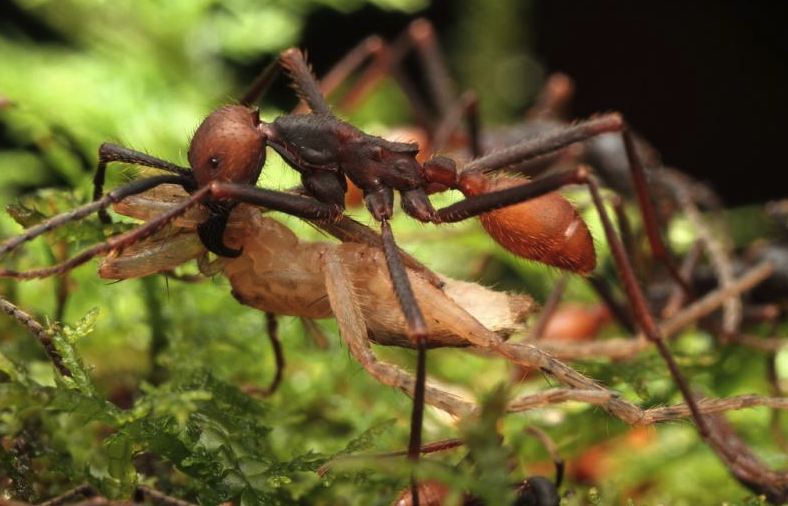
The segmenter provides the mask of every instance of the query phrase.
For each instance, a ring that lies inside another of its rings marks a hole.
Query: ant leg
[[[323,96],[327,97],[334,93],[341,83],[347,81],[350,75],[369,61],[369,65],[363,73],[350,87],[339,100],[339,109],[346,112],[351,112],[379,81],[387,70],[390,50],[389,46],[381,37],[374,35],[366,38],[348,52],[318,81]],[[307,110],[307,106],[301,103],[293,110],[292,114],[304,114]]]
[[[280,61],[277,57],[258,75],[239,101],[240,104],[248,107],[259,100],[263,96],[270,86],[278,76],[281,69]]]
[[[186,187],[191,187],[192,179],[182,176],[156,176],[149,178],[139,179],[126,184],[113,190],[99,200],[84,205],[56,216],[46,221],[28,229],[23,234],[5,241],[0,247],[0,256],[5,254],[23,244],[47,232],[73,221],[81,219],[101,209],[105,209],[111,205],[131,195],[138,194],[165,183],[179,184]],[[0,276],[8,276],[8,271],[0,271]]]
[[[470,172],[489,172],[502,169],[542,155],[548,154],[574,143],[608,132],[620,132],[623,137],[626,152],[640,208],[654,256],[663,263],[679,285],[689,294],[689,288],[670,259],[660,233],[653,207],[650,202],[643,167],[635,148],[633,139],[620,114],[614,113],[586,121],[536,139],[530,139],[473,160],[464,166],[459,177]],[[519,187],[515,187],[470,197],[439,212],[440,218],[444,221],[455,221],[520,202],[530,197],[524,197],[519,201],[515,196]],[[504,193],[514,200],[504,199]],[[538,180],[530,184],[536,184],[542,180]]]
[[[603,277],[595,274],[591,274],[586,279],[589,284],[612,314],[618,323],[626,330],[629,335],[634,335],[636,331],[636,327],[632,319],[632,317],[627,307],[615,296],[608,283]]]
[[[285,364],[284,356],[278,334],[278,323],[275,314],[265,311],[267,332],[275,358],[276,368],[275,375],[271,383],[266,389],[262,391],[263,395],[267,397],[275,393],[281,381]]]
[[[379,233],[367,226],[344,215],[341,219],[334,222],[313,222],[316,226],[343,242],[353,242],[365,244],[381,249],[383,248],[382,240]],[[399,252],[403,259],[407,268],[414,270],[426,278],[434,287],[441,288],[444,284],[440,277],[410,254],[400,248]]]
[[[465,120],[469,137],[471,154],[473,158],[478,158],[483,154],[482,151],[480,131],[480,123],[478,115],[478,99],[477,94],[471,91],[467,91],[462,94],[457,102],[434,128],[433,139],[430,146],[430,152],[439,152],[449,141],[453,133],[457,131],[459,126],[463,119]]]
[[[331,221],[339,218],[343,210],[340,206],[325,204],[310,198],[235,183],[213,183],[196,191],[182,202],[133,230],[110,238],[107,242],[96,245],[68,260],[50,267],[26,271],[0,270],[0,277],[12,277],[20,279],[40,278],[67,272],[97,256],[113,251],[118,252],[149,237],[196,205],[212,199],[236,200],[273,209],[306,219]],[[127,196],[139,193],[164,183],[175,183],[189,187],[193,180],[179,176],[158,176],[134,181],[112,191],[99,201],[91,203],[56,217],[31,229],[25,233],[4,243],[0,249],[0,255],[12,249],[20,244],[56,227],[87,215],[101,208],[105,208]]]
[[[308,105],[310,109],[314,114],[321,115],[332,115],[331,110],[322,93],[319,85],[304,57],[303,53],[298,48],[291,48],[282,52],[280,56],[281,66],[286,70],[294,88],[299,98]]]
[[[427,112],[431,108],[425,102],[412,81],[403,72],[402,63],[408,53],[414,51],[419,59],[428,88],[428,97],[438,110],[438,115],[442,117],[448,113],[455,101],[453,96],[451,80],[432,25],[424,18],[413,21],[390,45],[377,36],[367,37],[333,67],[319,83],[324,95],[330,95],[349,75],[369,60],[368,66],[339,100],[339,108],[344,111],[352,111],[387,74],[397,83],[409,102],[418,123],[432,132],[435,122]],[[299,107],[295,112],[304,113],[303,108]]]
[[[617,113],[609,113],[533,139],[528,139],[509,147],[494,152],[471,161],[463,167],[462,173],[474,171],[490,172],[504,169],[508,167],[539,156],[551,153],[576,142],[583,141],[603,133],[621,131],[624,127],[624,121],[621,115]]]
[[[420,61],[424,74],[430,97],[434,102],[441,117],[446,115],[455,102],[454,84],[447,69],[448,68],[433,25],[423,17],[411,22],[406,32],[407,37],[406,48],[412,47],[416,49],[416,54]]]
[[[638,324],[648,340],[653,342],[659,351],[691,412],[699,433],[704,439],[708,439],[710,434],[705,420],[702,416],[692,393],[663,339],[662,335],[651,314],[644,296],[637,283],[633,270],[620,241],[614,230],[610,219],[602,201],[596,182],[589,177],[586,182],[591,192],[592,198],[603,225],[608,243],[626,294]],[[628,151],[628,156],[632,156],[633,152]]]
[[[265,311],[267,334],[274,354],[276,369],[274,377],[268,387],[263,388],[256,386],[251,386],[248,388],[244,388],[244,392],[257,395],[263,398],[269,397],[275,393],[282,380],[285,362],[280,340],[278,336],[278,323],[276,318],[276,314]]]
[[[618,227],[619,234],[626,252],[636,265],[641,264],[639,250],[637,247],[637,242],[634,235],[630,221],[624,210],[624,201],[619,195],[615,195],[610,200]]]
[[[535,437],[540,441],[547,451],[554,463],[556,470],[556,475],[554,483],[556,488],[560,488],[563,480],[565,468],[565,463],[559,454],[558,449],[555,443],[545,431],[534,426],[529,426],[524,430]]]
[[[101,199],[103,195],[103,186],[105,181],[106,165],[112,162],[118,162],[144,166],[163,170],[187,177],[191,177],[191,170],[160,159],[141,152],[110,143],[104,143],[99,147],[98,156],[99,160],[93,182],[94,186],[93,200],[97,201]],[[111,223],[111,219],[105,209],[99,209],[98,214],[102,223],[107,224]]]
[[[622,129],[622,134],[629,167],[640,210],[653,256],[664,265],[670,275],[687,295],[693,292],[687,282],[683,279],[671,258],[665,245],[660,232],[660,227],[655,214],[654,208],[651,202],[646,180],[645,171],[636,150],[633,137],[628,129]]]
[[[381,219],[381,232],[386,260],[393,287],[407,323],[409,337],[414,343],[417,349],[417,362],[416,383],[414,387],[414,396],[408,457],[412,460],[418,459],[421,442],[421,433],[424,403],[424,394],[426,375],[426,343],[428,335],[428,330],[421,310],[418,305],[403,262],[399,254],[388,220]]]
[[[720,415],[703,416],[699,407],[688,385],[663,339],[661,331],[654,321],[643,294],[636,281],[631,266],[620,242],[614,232],[609,218],[603,206],[596,182],[589,178],[587,183],[600,216],[621,279],[639,325],[649,341],[653,342],[666,364],[687,405],[699,434],[726,465],[732,473],[743,485],[757,493],[776,494],[772,497],[780,497],[780,503],[788,496],[788,476],[784,473],[777,473],[768,469],[762,462],[758,461]],[[628,151],[628,157],[633,153]]]
[[[550,175],[537,180],[512,187],[472,196],[448,206],[437,210],[438,221],[444,223],[451,223],[461,221],[480,214],[506,207],[550,193],[567,185],[584,183],[589,169],[582,167],[576,169],[557,174]]]
[[[565,74],[558,72],[549,75],[542,89],[539,93],[533,105],[526,112],[524,117],[528,120],[559,120],[567,117],[569,106],[575,91],[575,87],[573,79]]]
[[[327,204],[308,197],[236,183],[226,183],[216,182],[207,186],[210,198],[219,200],[221,199],[238,201],[285,213],[308,220],[330,222],[338,221],[343,216],[344,208],[337,204]],[[195,192],[190,199],[199,193]]]
[[[540,340],[543,336],[543,334],[560,303],[565,291],[568,280],[567,274],[562,273],[560,277],[555,284],[547,300],[544,304],[540,313],[535,322],[531,326],[528,338],[530,340]]]
[[[458,116],[448,123],[452,125],[449,134],[455,129],[461,117],[466,115],[473,140],[478,139],[478,124],[474,113],[469,110],[473,107],[464,101],[458,106],[443,54],[439,47],[434,28],[430,22],[422,18],[413,21],[390,45],[378,36],[367,37],[352,49],[321,78],[319,86],[323,96],[329,96],[354,72],[367,62],[367,66],[337,102],[339,109],[346,112],[353,111],[387,73],[397,83],[409,102],[417,123],[432,133],[438,131],[447,120],[436,121],[427,111],[436,109],[438,118],[447,118],[451,115]],[[403,70],[402,62],[411,51],[415,52],[427,85],[427,100],[433,104],[431,108]],[[301,114],[307,111],[303,104],[294,109],[293,114]],[[445,130],[451,127],[444,126]]]
[[[11,277],[19,279],[32,279],[64,274],[97,256],[113,251],[120,251],[147,238],[198,203],[212,190],[210,186],[197,191],[180,205],[133,230],[110,238],[107,242],[101,243],[85,250],[68,260],[49,267],[25,271],[17,271],[0,269],[0,277]],[[141,192],[164,183],[192,183],[179,176],[159,176],[133,181],[112,191],[100,200],[55,217],[4,243],[0,253],[7,251],[45,232],[63,224],[85,216],[101,208],[105,208],[126,196]]]

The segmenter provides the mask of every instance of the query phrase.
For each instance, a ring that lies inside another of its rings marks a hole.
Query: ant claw
[[[197,227],[198,234],[201,241],[209,251],[222,257],[235,258],[239,257],[242,252],[242,248],[238,249],[232,248],[226,245],[223,241],[223,237],[229,215],[229,211],[224,211],[220,213],[212,213],[208,220],[204,222]]]

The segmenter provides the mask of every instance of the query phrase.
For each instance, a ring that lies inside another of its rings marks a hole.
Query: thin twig
[[[726,288],[734,282],[734,277],[732,263],[726,247],[711,229],[701,215],[690,193],[683,184],[673,184],[672,186],[678,202],[687,218],[691,222],[696,233],[708,252],[711,265],[722,287]],[[723,305],[723,329],[726,335],[737,333],[742,317],[742,304],[740,296],[732,296]]]

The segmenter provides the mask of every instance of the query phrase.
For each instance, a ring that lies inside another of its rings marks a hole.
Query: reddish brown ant
[[[299,51],[289,50],[282,53],[281,64],[289,73],[300,96],[312,108],[313,114],[283,116],[269,123],[260,120],[255,110],[243,105],[222,107],[207,117],[196,131],[189,150],[189,159],[193,171],[106,143],[100,150],[100,163],[96,178],[96,196],[100,195],[106,163],[122,161],[152,166],[178,174],[139,180],[114,190],[95,202],[33,228],[21,236],[6,242],[0,250],[1,254],[55,227],[106,207],[111,203],[164,183],[180,184],[192,194],[184,203],[133,231],[96,246],[57,266],[26,272],[1,271],[1,275],[19,278],[41,277],[65,272],[101,253],[121,250],[147,237],[193,206],[205,202],[213,214],[198,229],[201,239],[208,249],[222,256],[236,256],[241,253],[226,246],[222,239],[229,212],[238,201],[267,207],[312,220],[334,221],[341,217],[344,207],[345,175],[362,189],[367,207],[381,225],[383,246],[394,288],[404,312],[411,339],[419,351],[411,447],[415,459],[419,441],[424,389],[425,343],[428,329],[411,289],[388,222],[393,212],[393,190],[400,191],[404,211],[420,220],[437,223],[458,221],[533,198],[571,182],[581,182],[587,177],[582,170],[492,192],[473,195],[458,203],[439,210],[433,209],[426,192],[451,188],[463,189],[470,194],[484,191],[484,187],[473,183],[473,170],[458,172],[450,159],[437,158],[421,164],[416,161],[418,145],[392,142],[366,134],[333,116]],[[301,173],[302,181],[311,198],[252,187],[262,170],[266,146],[271,146],[294,168]],[[616,115],[610,115],[575,126],[555,136],[554,141],[562,145],[606,131],[622,129],[622,119]],[[506,166],[512,156],[516,160],[554,149],[551,145],[540,142],[523,144],[476,161],[487,166]],[[593,245],[583,222],[574,216],[559,232],[569,239],[578,236],[585,239],[584,250],[593,252]],[[513,241],[498,231],[507,228],[502,222],[492,235],[519,253],[517,246],[535,240],[546,243],[545,236],[526,236]],[[278,64],[268,68],[241,103],[248,104],[277,74]],[[590,270],[594,262],[584,262],[574,269]],[[513,227],[510,233],[523,232]]]
[[[393,212],[393,190],[400,191],[404,212],[422,221],[444,224],[484,214],[489,234],[516,254],[553,260],[554,264],[582,273],[594,268],[593,244],[585,226],[570,205],[548,215],[549,233],[522,224],[526,219],[518,213],[534,213],[534,207],[522,202],[540,197],[566,184],[584,183],[590,186],[627,291],[635,306],[636,315],[647,336],[665,357],[703,435],[709,436],[702,417],[650,317],[625,256],[608,221],[596,187],[584,167],[524,184],[505,179],[489,182],[481,174],[537,157],[605,132],[622,131],[627,157],[635,173],[641,168],[631,138],[620,115],[610,114],[560,130],[537,140],[524,141],[467,163],[459,172],[451,160],[439,156],[422,164],[417,161],[418,145],[388,141],[367,134],[332,115],[299,50],[287,50],[281,56],[281,65],[289,72],[298,93],[314,114],[281,116],[269,124],[260,120],[257,111],[248,107],[275,76],[280,65],[271,65],[237,106],[226,106],[210,114],[197,130],[188,151],[191,170],[130,150],[109,144],[101,146],[96,181],[96,201],[37,226],[0,246],[0,255],[62,224],[108,208],[110,204],[165,183],[179,184],[192,195],[177,206],[129,232],[109,239],[56,266],[24,272],[1,270],[0,275],[24,279],[61,274],[101,254],[120,251],[146,238],[197,204],[206,204],[212,215],[197,229],[206,248],[221,256],[238,256],[241,252],[225,245],[223,234],[230,211],[238,202],[267,207],[310,220],[335,222],[344,214],[345,175],[362,189],[367,208],[381,224],[383,248],[395,292],[407,324],[408,337],[419,352],[408,457],[418,457],[424,397],[427,326],[413,292],[388,221]],[[267,145],[279,153],[291,167],[299,171],[308,197],[253,187],[262,169]],[[106,164],[117,161],[146,165],[176,174],[137,180],[100,196]],[[449,188],[462,190],[467,199],[441,209],[434,209],[426,195]],[[550,223],[559,214],[558,226]],[[553,209],[550,203],[539,212]]]

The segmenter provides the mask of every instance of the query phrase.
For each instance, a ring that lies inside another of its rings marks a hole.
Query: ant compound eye
[[[220,160],[218,156],[213,156],[209,159],[209,163],[212,169],[214,170],[218,169],[218,168],[220,164]]]

